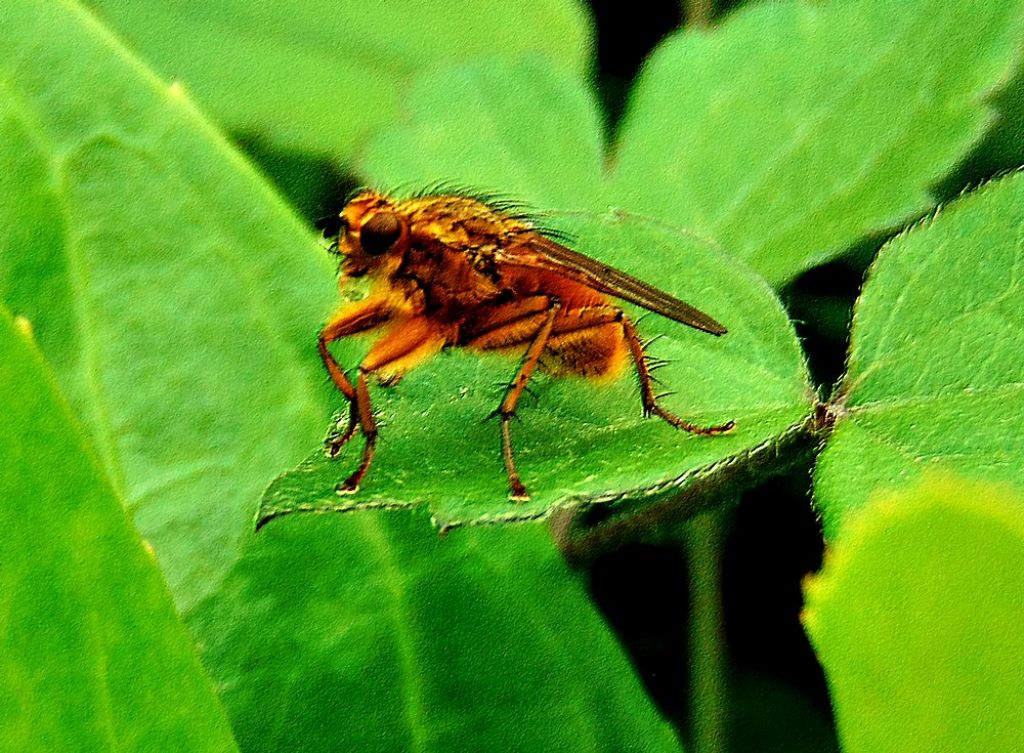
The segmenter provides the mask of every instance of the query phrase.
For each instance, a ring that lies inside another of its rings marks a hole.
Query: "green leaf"
[[[1024,642],[1018,629],[1024,618],[1024,497],[996,485],[969,483],[949,477],[931,475],[905,492],[875,498],[847,524],[845,535],[832,550],[823,573],[808,584],[805,623],[827,674],[844,752],[903,753],[942,751],[1007,751],[1024,749],[1024,731],[1019,714],[1024,705]]]
[[[847,372],[833,400],[838,423],[815,472],[815,492],[829,537],[834,537],[849,512],[863,505],[873,491],[882,488],[898,489],[914,481],[924,470],[937,467],[971,478],[1024,484],[1024,348],[1024,257],[1019,240],[1024,227],[1024,174],[998,180],[948,206],[930,220],[891,242],[879,253],[856,308]]]
[[[181,80],[226,128],[245,133],[257,133],[282,146],[332,154],[343,162],[372,130],[394,118],[403,104],[403,86],[412,73],[443,60],[464,60],[495,53],[512,58],[541,55],[561,69],[583,72],[589,54],[591,30],[583,6],[572,0],[532,0],[508,4],[474,0],[448,4],[419,0],[397,3],[317,0],[283,3],[253,3],[231,0],[209,2],[127,3],[116,0],[91,0],[90,4],[134,45],[141,56],[170,79]]]
[[[8,312],[0,307],[0,524],[0,747],[5,751],[236,751],[225,716],[178,620],[165,584],[87,447],[42,358],[16,330]]]
[[[653,54],[636,85],[610,159],[602,158],[600,122],[592,96],[580,79],[538,63],[513,65],[487,61],[426,72],[416,82],[407,101],[406,119],[374,137],[360,166],[365,176],[384,186],[451,180],[508,193],[542,208],[585,208],[602,212],[609,203],[711,236],[778,286],[808,267],[834,257],[864,237],[894,228],[935,205],[928,189],[956,166],[987,131],[994,115],[985,98],[1014,70],[1022,37],[1021,2],[1002,0],[983,4],[929,0],[906,2],[837,0],[829,3],[773,2],[741,9],[712,31],[684,31],[669,37]]]
[[[362,443],[357,437],[332,461],[318,448],[297,470],[278,479],[263,497],[261,519],[297,510],[331,510],[428,505],[439,526],[536,518],[562,507],[596,503],[654,502],[699,482],[724,476],[738,460],[774,453],[779,439],[800,430],[813,400],[798,342],[776,297],[758,278],[700,239],[616,212],[600,217],[583,214],[547,215],[546,220],[573,234],[577,249],[651,281],[706,311],[730,328],[728,334],[718,339],[651,314],[638,325],[644,337],[658,337],[647,353],[669,363],[656,372],[663,390],[676,390],[663,404],[687,419],[707,426],[735,420],[738,426],[729,436],[705,437],[677,430],[657,418],[644,419],[631,364],[612,382],[598,385],[579,378],[538,377],[530,383],[537,397],[524,396],[511,432],[520,473],[533,497],[527,502],[511,504],[501,458],[499,422],[486,419],[500,403],[505,386],[518,368],[515,359],[456,350],[433,359],[410,374],[395,388],[373,392],[383,422],[373,467],[357,494],[339,496],[334,489],[357,465]],[[356,364],[366,343],[338,349],[343,365]]]
[[[839,0],[825,4],[766,3],[734,15],[716,32],[684,33],[663,44],[651,59],[629,104],[617,150],[616,192],[635,199],[630,208],[711,234],[778,285],[849,247],[865,235],[897,227],[935,204],[928,188],[956,166],[993,120],[993,110],[984,103],[987,95],[1015,69],[1022,38],[1022,4],[1016,0],[977,3],[922,0],[907,2]]]
[[[276,470],[294,464],[322,435],[329,394],[315,350],[315,332],[336,298],[329,261],[307,231],[176,89],[166,87],[123,51],[102,27],[71,3],[6,2],[0,32],[0,233],[0,295],[16,313],[31,319],[43,352],[54,366],[61,386],[82,421],[117,492],[133,510],[136,523],[153,545],[181,608],[212,587],[236,558],[235,543],[250,524],[255,499]]]
[[[961,192],[964,186],[974,186],[983,181],[1024,164],[1024,83],[1024,69],[1018,65],[1011,79],[1002,85],[991,99],[996,115],[993,125],[956,171],[946,177],[938,189],[939,193],[953,198]]]
[[[379,130],[358,162],[359,171],[375,185],[417,187],[430,186],[441,182],[504,195],[532,204],[536,209],[585,209],[603,211],[607,208],[603,183],[603,145],[600,116],[593,94],[579,78],[562,72],[541,60],[522,61],[513,65],[503,60],[487,59],[467,64],[442,66],[415,78],[404,103],[409,117]]]
[[[554,548],[543,525],[465,529],[441,537],[430,528],[425,515],[386,511],[347,516],[299,516],[273,523],[247,543],[243,555],[215,598],[197,608],[191,621],[245,751],[317,750],[430,751],[679,751],[671,729],[655,712],[617,643]]]

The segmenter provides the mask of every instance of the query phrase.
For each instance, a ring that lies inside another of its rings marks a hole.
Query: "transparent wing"
[[[499,262],[504,265],[541,269],[557,273],[611,296],[634,304],[688,326],[718,336],[726,334],[727,328],[700,310],[632,276],[564,246],[538,233],[521,235],[521,241],[499,252]]]

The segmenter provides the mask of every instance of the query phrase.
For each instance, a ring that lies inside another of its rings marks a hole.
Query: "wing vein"
[[[718,336],[726,333],[727,329],[713,318],[687,303],[624,272],[564,246],[536,233],[531,233],[522,242],[501,253],[501,264],[531,268],[541,268],[567,276],[598,291],[634,304],[688,326]]]

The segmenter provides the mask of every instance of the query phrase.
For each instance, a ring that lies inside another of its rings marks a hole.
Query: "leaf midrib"
[[[73,402],[77,407],[91,410],[95,418],[90,423],[93,442],[117,497],[124,498],[125,478],[123,465],[113,434],[109,399],[101,385],[98,349],[96,342],[90,333],[94,332],[95,314],[87,305],[84,291],[88,288],[86,266],[82,251],[72,233],[72,212],[68,199],[61,160],[56,157],[64,152],[55,141],[47,137],[47,131],[35,116],[35,111],[21,99],[5,77],[0,83],[0,87],[14,117],[21,123],[23,132],[36,145],[43,162],[49,166],[51,191],[63,217],[62,229],[68,282],[73,291],[70,307],[77,332],[76,341],[80,344],[79,351],[82,366],[79,370],[80,383],[91,397],[89,401],[77,400]]]
[[[424,726],[423,701],[418,681],[417,658],[405,601],[405,593],[402,571],[392,555],[378,519],[372,515],[360,516],[360,523],[366,538],[372,546],[382,567],[382,580],[387,588],[390,598],[384,600],[390,613],[396,647],[399,654],[404,691],[404,708],[410,731],[411,752],[420,753],[427,750],[427,735]]]

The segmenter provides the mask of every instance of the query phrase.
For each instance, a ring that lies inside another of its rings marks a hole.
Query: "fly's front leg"
[[[332,381],[349,403],[349,417],[346,429],[342,432],[332,431],[325,440],[325,449],[330,457],[336,456],[343,445],[353,437],[358,421],[357,391],[329,350],[330,343],[342,338],[370,330],[388,321],[391,315],[390,307],[385,301],[369,299],[358,304],[344,308],[328,321],[318,336],[318,351]]]
[[[325,449],[329,457],[333,458],[337,456],[343,446],[354,436],[358,423],[358,411],[356,401],[352,400],[349,404],[349,416],[344,431],[339,431],[339,425],[334,426],[324,441]]]
[[[621,322],[623,333],[638,375],[642,406],[645,416],[656,415],[673,426],[698,435],[717,435],[731,431],[736,423],[732,420],[720,425],[702,426],[688,422],[663,408],[658,404],[649,367],[645,358],[644,348],[634,324],[627,317],[623,316]]]
[[[378,431],[369,396],[367,381],[367,370],[360,365],[354,392],[354,398],[351,403],[354,418],[350,417],[350,423],[341,444],[353,435],[357,422],[365,441],[362,458],[359,466],[344,482],[338,485],[337,492],[345,494],[354,493],[369,469],[374,455]]]
[[[350,494],[355,492],[370,468],[374,456],[378,435],[378,428],[373,411],[368,388],[369,378],[373,377],[385,383],[395,383],[408,371],[429,357],[439,352],[450,340],[453,335],[449,326],[420,317],[405,319],[396,319],[385,335],[374,344],[359,367],[352,402],[352,421],[346,433],[350,435],[354,432],[354,425],[358,426],[365,440],[362,457],[359,466],[346,480],[337,486],[337,493]]]

